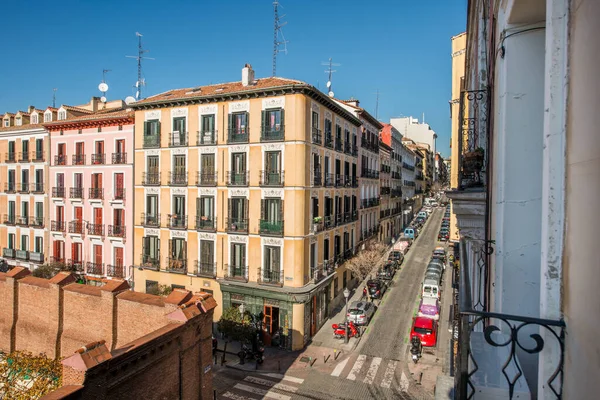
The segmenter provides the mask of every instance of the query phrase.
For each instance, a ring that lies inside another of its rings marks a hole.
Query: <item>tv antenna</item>
[[[144,55],[148,50],[143,49],[142,42],[142,34],[136,31],[136,35],[138,38],[138,56],[125,56],[128,58],[132,58],[137,59],[138,65],[138,78],[135,84],[136,90],[135,99],[138,100],[141,98],[142,90],[142,86],[145,86],[145,81],[142,75],[142,60],[156,60],[150,57],[145,57]]]
[[[107,102],[106,93],[109,88],[108,84],[106,82],[106,73],[110,72],[112,70],[107,69],[103,69],[103,78],[101,82],[98,86],[99,91],[102,93],[101,99],[100,99],[103,104],[104,102],[104,107],[106,107],[106,100]]]
[[[333,67],[341,66],[341,64],[332,62],[332,58],[330,57],[328,62],[322,62],[321,64],[328,67],[327,71],[326,69],[324,73],[328,73],[328,80],[326,84],[326,85],[328,92],[328,96],[333,98],[334,97],[334,93],[332,89],[332,74],[338,71],[333,69]]]
[[[57,88],[53,88],[53,98],[52,107],[55,108],[56,108],[56,94]]]
[[[376,95],[375,116],[377,120],[378,119],[379,97],[382,93],[379,92],[379,90],[378,88],[374,94]]]
[[[287,45],[288,41],[284,38],[282,27],[288,23],[280,21],[285,17],[285,14],[279,17],[278,8],[280,5],[278,0],[273,1],[274,11],[274,30],[273,53],[273,63],[272,76],[276,76],[277,56],[279,52],[283,52],[287,55]],[[281,45],[284,45],[282,50]]]

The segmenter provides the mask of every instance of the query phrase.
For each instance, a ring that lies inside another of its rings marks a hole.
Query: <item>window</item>
[[[37,253],[43,253],[43,237],[35,237],[34,240],[34,252]]]
[[[317,112],[313,111],[312,112],[312,128],[317,129],[319,128],[319,115]]]
[[[22,201],[21,204],[21,217],[26,221],[28,221],[29,217],[29,202],[27,201]]]
[[[172,260],[187,260],[187,243],[185,239],[181,238],[175,238],[170,240],[169,245],[170,243],[170,256]]]
[[[147,218],[156,219],[158,216],[158,195],[147,195],[146,200],[146,208]]]
[[[159,291],[158,281],[146,280],[146,293],[151,294],[158,295]]]
[[[83,174],[81,173],[75,173],[74,176],[74,184],[75,188],[80,189],[83,187]]]
[[[160,128],[160,124],[159,120],[147,120],[149,121],[145,121],[144,136],[156,136],[159,134]]]
[[[9,127],[10,125],[10,121],[9,119],[5,119],[4,122],[4,127]]]
[[[24,251],[28,251],[29,247],[29,242],[28,235],[21,235],[21,250]]]
[[[274,224],[281,223],[283,218],[282,211],[283,205],[283,201],[278,198],[267,198],[262,201],[264,220]]]
[[[58,116],[58,120],[65,120],[67,117],[67,112],[65,110],[61,110],[60,112],[59,110]]]
[[[262,111],[262,140],[277,140],[283,138],[284,124],[284,109],[271,109]]]
[[[160,239],[155,236],[147,236],[143,238],[143,244],[142,248],[143,260],[142,259],[143,264],[151,263],[152,264],[158,263],[160,254]]]
[[[157,181],[158,179],[159,167],[159,157],[157,156],[148,156],[147,159],[147,169],[148,173],[151,177],[150,179],[154,179],[153,177],[155,177]]]
[[[209,266],[212,270],[214,263],[214,241],[208,240],[201,240],[200,245],[200,259],[201,263]]]
[[[44,203],[42,202],[36,202],[35,205],[35,216],[39,223],[43,222],[44,216]]]
[[[186,213],[185,212],[185,205],[186,197],[181,195],[174,195],[173,198],[173,214],[180,218],[184,217]]]
[[[267,281],[279,281],[280,265],[280,254],[281,248],[273,246],[264,246],[264,269],[263,278]]]
[[[236,173],[244,173],[246,170],[246,153],[233,153],[232,156],[232,170]]]
[[[184,155],[174,155],[173,158],[173,165],[174,173],[177,175],[181,175],[186,173],[186,156]]]
[[[92,176],[92,188],[97,189],[101,189],[102,187],[102,174],[100,173],[93,173]]]
[[[241,113],[235,113],[231,115],[232,120],[233,124],[232,123],[231,130],[232,128],[234,134],[236,134],[243,135],[247,133],[247,127],[248,115],[245,111]]]
[[[15,154],[16,146],[14,141],[9,141],[8,146],[8,161],[15,161]]]
[[[15,249],[15,233],[9,233],[8,236],[8,248],[11,249]]]
[[[10,221],[14,223],[15,216],[16,210],[16,205],[15,201],[12,201],[12,200],[8,202],[8,217]]]
[[[39,119],[38,114],[33,114],[31,117],[31,124],[38,124]]]
[[[245,267],[246,263],[246,244],[240,243],[231,243],[231,254],[230,258],[232,266],[236,268],[240,268]]]
[[[173,124],[172,141],[172,145],[177,146],[186,144],[186,133],[187,135],[186,126],[186,117],[178,117],[173,119]]]
[[[186,288],[186,287],[182,285],[172,284],[171,285],[171,289],[173,290],[177,289],[181,289],[185,290]]]
[[[22,124],[22,118],[20,117],[16,117],[15,120],[15,125],[17,126],[21,126]]]
[[[114,198],[117,199],[122,200],[125,198],[124,177],[124,173],[115,173],[114,176]]]
[[[247,201],[246,197],[234,197],[229,200],[229,208],[230,228],[233,230],[239,230],[237,229],[246,230],[247,228],[248,208]]]
[[[22,140],[22,151],[23,159],[27,159],[29,155],[29,141],[27,140]]]
[[[198,227],[214,228],[214,196],[203,196],[196,199],[197,205]]]

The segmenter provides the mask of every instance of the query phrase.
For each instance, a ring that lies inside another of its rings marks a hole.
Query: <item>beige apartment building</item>
[[[135,103],[135,211],[134,246],[136,250],[134,280],[136,291],[153,292],[160,285],[185,288],[194,292],[211,292],[216,300],[215,320],[219,319],[224,309],[233,306],[256,314],[264,312],[265,344],[278,344],[291,349],[301,349],[323,324],[332,308],[343,299],[343,288],[353,284],[353,277],[344,267],[344,261],[354,254],[359,236],[358,213],[357,138],[360,121],[330,98],[305,82],[280,78],[255,79],[252,67],[245,65],[241,81],[184,89],[172,90]]]

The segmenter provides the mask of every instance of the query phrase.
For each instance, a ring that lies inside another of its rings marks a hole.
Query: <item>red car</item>
[[[413,324],[411,330],[410,339],[416,336],[420,339],[423,346],[426,347],[435,347],[437,340],[437,322],[432,319],[423,317],[417,317],[413,319]]]

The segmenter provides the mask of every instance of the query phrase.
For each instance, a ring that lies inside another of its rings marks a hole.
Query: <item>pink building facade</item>
[[[65,264],[84,274],[87,281],[100,281],[113,278],[131,279],[133,260],[133,143],[134,114],[121,108],[105,110],[83,117],[47,124],[51,139],[51,162],[49,175],[50,197],[50,243],[49,254],[52,261]]]

